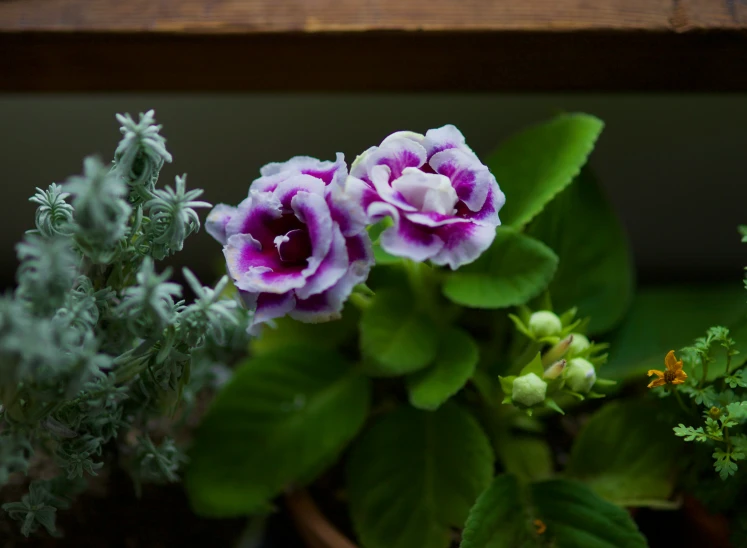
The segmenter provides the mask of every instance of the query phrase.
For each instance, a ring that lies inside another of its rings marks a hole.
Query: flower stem
[[[433,273],[433,268],[424,263],[406,259],[402,261],[411,290],[415,296],[420,307],[434,319],[438,319],[440,315],[437,300],[437,281]]]
[[[361,311],[365,310],[371,306],[371,298],[361,293],[353,292],[349,297],[349,301]]]
[[[699,383],[699,387],[703,386],[705,383],[707,379],[708,372],[708,368],[710,360],[708,356],[706,355],[703,359],[703,370],[700,382]]]
[[[674,395],[679,405],[685,413],[689,415],[691,414],[691,410],[686,407],[682,399],[680,394],[674,386],[675,385],[668,385],[670,389],[670,390]]]

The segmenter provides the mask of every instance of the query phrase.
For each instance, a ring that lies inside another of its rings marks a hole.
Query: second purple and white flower
[[[389,136],[377,147],[372,147],[355,159],[346,186],[346,194],[360,204],[372,224],[389,216],[394,223],[381,234],[380,245],[388,253],[418,261],[429,260],[436,265],[449,265],[453,270],[476,259],[492,244],[499,221],[498,212],[505,202],[505,197],[492,174],[467,145],[461,132],[451,124],[429,131],[424,135],[411,132],[397,132]]]

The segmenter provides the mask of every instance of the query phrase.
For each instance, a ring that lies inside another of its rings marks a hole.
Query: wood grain
[[[608,30],[677,30],[744,28],[747,24],[747,4],[742,0],[128,0],[1,0],[0,5],[0,32],[30,31],[151,32],[197,32],[220,33],[365,31],[372,30],[489,31]]]

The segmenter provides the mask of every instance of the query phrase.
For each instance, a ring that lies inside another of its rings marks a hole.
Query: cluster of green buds
[[[523,306],[517,315],[509,315],[518,330],[528,339],[526,348],[522,355],[529,360],[517,374],[498,378],[505,396],[503,403],[511,404],[532,414],[532,410],[538,407],[546,407],[564,413],[556,400],[564,394],[580,399],[605,397],[592,389],[613,385],[614,381],[597,378],[597,368],[607,360],[607,354],[603,352],[608,344],[591,342],[584,333],[589,320],[576,319],[576,308],[559,315],[549,310],[532,311]]]

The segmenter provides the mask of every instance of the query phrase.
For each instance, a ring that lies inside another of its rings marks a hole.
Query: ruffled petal
[[[428,157],[429,158],[441,151],[451,149],[459,149],[466,153],[475,156],[473,151],[466,145],[466,141],[462,133],[453,125],[448,124],[441,127],[428,130],[425,135],[425,139],[423,145],[426,149]]]
[[[299,192],[291,199],[291,206],[297,217],[306,227],[311,245],[312,252],[307,260],[308,264],[303,271],[304,277],[308,278],[316,272],[324,259],[330,251],[333,238],[333,223],[328,206],[323,196],[306,192]]]
[[[453,215],[458,198],[449,178],[443,175],[427,173],[415,168],[406,168],[401,177],[393,181],[391,185],[392,189],[405,200],[407,204],[411,204],[411,208],[399,208],[405,211],[433,212],[443,215]],[[395,205],[399,204],[386,200]]]
[[[307,323],[318,323],[340,319],[343,306],[343,302],[335,296],[331,289],[322,293],[314,295],[307,299],[297,299],[295,307],[289,314],[291,318]]]
[[[659,370],[648,370],[647,376],[651,377],[649,376],[655,375],[660,378],[663,378],[664,376],[664,372]]]
[[[278,185],[289,176],[287,173],[275,173],[277,174],[270,175],[256,179],[251,183],[249,191],[252,192],[274,192]]]
[[[370,172],[370,178],[373,184],[379,199],[381,199],[404,211],[417,211],[417,207],[408,203],[407,199],[403,197],[401,193],[394,189],[390,181],[390,175],[391,171],[389,167],[385,165],[375,165]],[[413,170],[423,175],[419,170]],[[408,168],[404,169],[406,173]],[[399,178],[405,178],[405,176]]]
[[[351,165],[349,176],[369,182],[368,178],[369,160],[372,153],[379,148],[375,146],[373,146],[357,156]]]
[[[381,146],[400,139],[408,139],[424,147],[425,137],[423,134],[418,133],[410,131],[398,131],[393,133],[388,136],[382,141]]]
[[[351,268],[361,263],[365,268],[370,268],[374,262],[374,258],[371,240],[367,232],[363,232],[354,236],[345,238],[346,247]],[[361,271],[358,275],[367,276],[367,270],[366,269],[365,275]]]
[[[279,201],[284,209],[288,210],[292,208],[291,203],[293,199],[299,192],[303,192],[323,196],[325,191],[325,185],[322,180],[309,175],[299,174],[291,176],[279,183],[273,194]]]
[[[372,225],[386,217],[391,217],[395,224],[399,221],[400,215],[399,210],[394,206],[388,203],[379,201],[380,202],[374,202],[367,208],[367,214]]]
[[[232,235],[243,234],[250,234],[266,248],[272,244],[277,234],[271,229],[274,221],[282,217],[282,206],[271,192],[255,192],[251,191],[249,197],[240,203],[235,214],[231,217],[226,226],[226,233],[227,241]]]
[[[464,203],[471,211],[479,211],[485,203],[491,183],[496,180],[486,167],[476,157],[472,157],[458,149],[449,149],[437,153],[429,160],[429,164],[435,172],[449,178],[460,201]]]
[[[344,305],[356,285],[365,281],[373,263],[373,254],[370,241],[367,236],[361,235],[357,237],[347,239],[348,248],[351,259],[350,267],[341,279],[333,286],[322,293],[316,294],[305,300],[297,299],[295,309],[290,313],[291,317],[300,321],[314,323],[339,319]]]
[[[466,222],[447,224],[435,229],[437,235],[444,243],[443,248],[435,255],[430,258],[433,263],[439,265],[448,265],[453,271],[461,266],[475,261],[482,253],[490,247],[496,235],[495,226]]]
[[[492,226],[496,226],[500,225],[500,221],[498,213],[505,202],[505,196],[499,187],[492,175],[486,198],[484,203],[480,210],[473,212],[468,210],[462,212],[462,217],[478,223]]]
[[[365,212],[366,218],[368,215],[368,209],[370,205],[380,199],[372,184],[356,177],[349,176],[345,184],[344,191],[344,199],[346,204],[349,201],[359,204],[361,209]],[[371,220],[367,218],[367,223]]]
[[[226,244],[227,238],[226,229],[228,224],[231,219],[237,212],[237,208],[224,204],[217,204],[209,213],[205,222],[206,231],[215,239],[222,244]]]
[[[434,234],[433,229],[416,224],[403,217],[394,220],[395,225],[385,230],[380,237],[380,243],[382,248],[392,255],[408,258],[419,262],[424,261],[438,254],[444,246],[444,242]]]
[[[305,284],[306,277],[303,271],[303,265],[289,267],[281,262],[275,249],[264,249],[261,243],[248,234],[235,234],[229,238],[224,250],[229,273],[238,289],[252,293],[283,293],[301,287]]]
[[[257,296],[255,313],[248,331],[252,334],[256,334],[256,328],[261,324],[270,320],[284,316],[293,310],[296,305],[296,297],[290,292],[288,293],[280,294],[262,293]]]
[[[347,168],[344,159],[344,153],[336,153],[336,161],[322,161],[312,157],[304,156],[296,156],[285,162],[275,163],[270,163],[261,168],[260,171],[262,178],[274,176],[281,173],[298,174],[304,174],[314,177],[323,181],[325,185],[329,185],[333,183],[342,184],[347,176]]]
[[[432,212],[428,212],[422,213],[418,212],[416,213],[404,213],[405,217],[414,223],[430,227],[438,227],[450,224],[469,223],[473,221],[460,217],[456,217],[452,215],[448,215]]]
[[[406,137],[393,138],[388,140],[375,150],[371,151],[367,159],[369,175],[373,166],[380,165],[385,165],[389,167],[391,180],[398,178],[402,175],[403,170],[408,167],[419,168],[426,162],[426,150],[422,145]]]
[[[332,242],[329,252],[322,260],[315,273],[309,276],[304,286],[296,289],[296,296],[302,299],[307,299],[328,289],[338,282],[347,271],[349,266],[349,260],[345,238],[337,227],[332,227]]]
[[[358,234],[366,229],[368,219],[361,202],[360,197],[356,198],[353,194],[346,191],[346,187],[335,184],[328,187],[325,198],[333,221],[339,226],[342,233],[346,237]],[[359,180],[360,184],[368,188],[366,184]],[[375,192],[371,193],[375,198]]]

